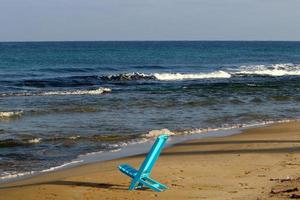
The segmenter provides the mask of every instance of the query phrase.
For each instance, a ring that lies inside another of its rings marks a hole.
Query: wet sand
[[[130,179],[118,171],[117,166],[123,163],[128,163],[137,168],[143,160],[145,155],[126,158],[105,162],[85,165],[70,169],[44,174],[20,181],[0,185],[0,200],[52,200],[56,199],[60,200],[127,199],[256,199],[284,199],[297,197],[299,185],[300,167],[300,122],[290,122],[249,129],[240,134],[231,136],[195,140],[179,144],[164,150],[153,170],[152,177],[170,187],[166,192],[158,193],[147,189],[132,191],[127,191]]]

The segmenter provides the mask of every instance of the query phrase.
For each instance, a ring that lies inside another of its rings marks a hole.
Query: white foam
[[[29,171],[31,172],[25,172],[21,173],[15,172],[9,172],[11,173],[5,172],[3,173],[4,175],[0,177],[1,180],[8,179],[18,178],[24,176],[28,175],[32,175],[36,172],[33,171]]]
[[[258,65],[242,66],[235,72],[233,72],[233,74],[244,75],[252,75],[271,76],[299,76],[300,74],[300,65],[288,64],[275,64],[273,65]]]
[[[7,93],[0,94],[1,97],[18,96],[50,96],[67,95],[99,95],[105,93],[107,93],[113,91],[109,88],[105,88],[101,87],[93,90],[74,90],[56,91],[52,91],[37,93],[24,92],[22,93]],[[1,118],[1,113],[0,116]]]
[[[61,165],[60,166],[52,167],[48,169],[43,170],[39,172],[37,171],[21,172],[4,172],[2,176],[1,175],[0,180],[12,179],[19,178],[25,176],[29,176],[38,173],[43,173],[57,170],[61,168],[63,168],[67,166],[72,165],[83,162],[83,160],[75,160]]]
[[[117,152],[121,151],[121,148],[116,149],[110,150],[110,152]]]
[[[5,112],[0,112],[0,119],[3,118],[5,119],[6,118],[18,117],[22,115],[23,113],[23,111],[3,111]]]
[[[188,74],[180,73],[154,73],[153,75],[157,80],[168,81],[176,80],[197,79],[216,79],[221,78],[225,79],[230,78],[235,75],[248,75],[271,76],[299,76],[300,74],[300,65],[292,64],[286,63],[288,64],[259,65],[254,65],[242,66],[237,69],[227,69],[226,71],[222,71],[222,70],[212,72],[204,73],[186,73]]]
[[[71,165],[78,163],[80,163],[84,161],[82,160],[77,160],[73,161],[63,164],[59,166],[54,167],[40,171],[43,172],[48,172],[56,170],[60,168],[61,168]]]
[[[113,91],[109,88],[104,88],[100,87],[100,88],[92,90],[82,90],[66,91],[56,91],[44,92],[39,95],[43,96],[60,95],[97,95]]]
[[[81,138],[81,136],[79,135],[75,136],[70,136],[69,139],[74,140]]]
[[[80,159],[80,157],[91,156],[99,154],[102,154],[104,152],[102,151],[98,151],[96,152],[92,152],[84,154],[78,156]]]
[[[175,133],[174,133],[169,130],[165,128],[166,129],[156,130],[152,130],[147,133],[149,134],[146,134],[146,137],[156,137],[163,134],[171,135],[175,135]]]
[[[186,130],[182,132],[179,132],[175,135],[181,135],[181,134],[185,135],[196,134],[201,134],[215,131],[219,131],[243,128],[248,128],[252,127],[268,125],[276,123],[284,123],[296,121],[299,121],[299,119],[284,119],[282,120],[268,120],[260,122],[255,123],[243,124],[237,124],[229,126],[225,126],[217,128],[201,128],[189,130]]]
[[[161,80],[167,81],[170,80],[176,80],[193,79],[204,79],[221,78],[231,78],[231,74],[227,72],[223,71],[214,71],[216,72],[204,73],[184,74],[180,73],[154,73],[153,75],[156,79]]]
[[[33,138],[35,139],[31,139],[27,142],[33,144],[38,143],[43,139],[41,138]]]

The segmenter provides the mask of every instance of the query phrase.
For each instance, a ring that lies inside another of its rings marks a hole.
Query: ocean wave
[[[54,171],[64,168],[68,166],[68,167],[72,165],[78,164],[83,162],[83,160],[73,160],[75,161],[68,162],[58,166],[53,167],[39,171],[20,172],[15,171],[9,172],[3,172],[0,177],[0,180],[5,180],[18,178],[26,176],[30,176],[36,174]]]
[[[209,128],[198,128],[189,130],[185,130],[177,133],[177,135],[185,135],[196,134],[200,134],[217,131],[221,131],[235,129],[243,128],[247,128],[259,126],[263,126],[272,124],[279,123],[295,122],[300,120],[300,119],[284,119],[280,120],[266,120],[259,122],[239,124],[229,125],[224,125],[223,127],[213,128],[207,127]]]
[[[186,80],[209,79],[227,79],[238,76],[269,76],[273,77],[284,76],[300,76],[300,65],[292,64],[274,64],[272,65],[253,65],[243,66],[236,68],[228,68],[220,70],[210,72],[192,73],[159,73],[161,72],[153,73],[141,73],[137,72],[117,74],[113,75],[105,76],[99,76],[99,79],[103,81],[145,81],[149,80],[166,81],[179,81]]]
[[[152,80],[167,81],[178,80],[199,79],[205,79],[226,78],[230,78],[231,76],[228,72],[222,71],[213,71],[215,72],[201,73],[150,73],[152,74],[141,73],[135,72],[131,73],[115,74],[117,75],[102,76],[98,77],[103,81],[125,81]]]
[[[189,74],[175,73],[155,73],[153,76],[158,80],[166,81],[171,80],[178,80],[197,79],[208,79],[227,78],[231,78],[231,74],[227,72],[223,71],[214,71],[216,72],[202,73],[193,73]]]
[[[45,96],[62,95],[97,95],[110,92],[113,91],[109,88],[103,88],[102,87],[92,90],[81,90],[65,91],[53,91],[45,92],[38,94],[41,96]]]
[[[0,140],[0,148],[9,148],[21,146],[29,146],[38,144],[43,143],[43,144],[50,143],[55,143],[74,142],[74,144],[78,142],[91,142],[107,144],[104,148],[113,149],[118,148],[124,146],[126,146],[128,142],[135,142],[139,141],[143,137],[136,134],[134,135],[93,135],[89,136],[79,135],[64,136],[44,137],[42,138],[38,137],[34,137],[32,136],[25,139],[20,137],[4,139]]]
[[[27,146],[35,144],[41,143],[42,139],[43,138],[39,138],[23,139],[15,139],[12,138],[8,139],[0,140],[0,148],[19,147],[17,146]]]
[[[100,76],[99,79],[103,81],[123,81],[140,80],[153,80],[156,78],[153,75],[149,74],[141,73],[137,72],[133,72],[131,73],[125,73],[112,75],[104,76]]]
[[[232,72],[233,75],[241,75],[239,76],[249,75],[268,76],[272,76],[276,77],[281,76],[300,76],[300,65],[290,64],[275,64],[271,65],[255,65],[243,66],[239,67],[237,71],[236,72]]]
[[[56,91],[52,91],[40,92],[36,93],[32,92],[12,93],[4,93],[0,94],[0,97],[20,96],[53,96],[72,95],[98,95],[111,92],[112,90],[113,89],[100,87],[100,88],[88,90],[70,90]],[[0,114],[0,119],[1,117],[1,112]]]
[[[72,87],[91,87],[100,86],[104,83],[109,82],[145,81],[176,81],[208,79],[228,79],[237,77],[260,76],[276,77],[285,76],[300,76],[300,64],[278,63],[280,64],[252,65],[247,65],[236,67],[222,67],[215,71],[203,72],[167,72],[153,71],[152,73],[132,72],[107,75],[91,75],[58,77],[41,79],[17,80],[3,81],[3,85],[11,87],[47,88],[49,87],[53,88]],[[85,94],[95,94],[88,90],[76,90],[74,91],[47,91],[39,95],[52,95]],[[31,92],[25,92],[18,95],[20,96],[30,96]],[[96,94],[103,93],[101,89],[95,92]],[[0,94],[0,96],[9,96],[12,94]],[[110,91],[109,90],[102,90],[105,92]]]
[[[20,117],[23,113],[23,111],[2,111],[4,112],[0,112],[0,120],[3,119],[8,119]]]

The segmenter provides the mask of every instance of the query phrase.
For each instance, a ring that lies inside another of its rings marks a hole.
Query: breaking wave
[[[104,93],[111,92],[111,89],[109,88],[102,88],[102,87],[97,89],[91,90],[81,90],[65,91],[56,91],[44,92],[39,95],[44,96],[61,95],[98,95]]]
[[[215,71],[209,72],[203,73],[205,72],[197,73],[153,73],[149,74],[136,72],[130,73],[125,73],[106,76],[99,76],[99,79],[103,81],[131,81],[144,80],[144,81],[148,80],[169,81],[191,80],[202,79],[226,79],[231,78],[237,76],[241,77],[242,76],[272,76],[276,77],[281,76],[300,76],[300,65],[290,64],[276,64],[272,65],[256,65],[242,66],[236,69],[231,69],[231,68]]]
[[[107,143],[118,143],[118,148],[121,143],[135,140],[139,140],[142,138],[138,135],[133,135],[135,134],[131,135],[101,135],[83,136],[79,135],[65,136],[44,137],[44,138],[37,137],[33,137],[24,139],[20,138],[12,138],[1,140],[0,138],[0,148],[6,148],[22,146],[28,146],[43,143],[49,143],[79,142],[91,142],[100,143],[98,142]]]
[[[42,141],[42,138],[33,138],[31,139],[22,139],[24,140],[18,139],[10,139],[0,140],[0,148],[19,147],[17,146],[27,146],[39,143]]]
[[[145,73],[135,72],[106,75],[98,75],[76,76],[61,77],[41,79],[39,80],[35,79],[12,81],[4,81],[5,84],[14,87],[28,87],[41,88],[56,87],[54,88],[63,87],[92,87],[99,86],[104,83],[109,82],[139,81],[180,81],[187,80],[210,79],[227,79],[236,77],[259,76],[275,77],[284,76],[300,76],[300,65],[287,63],[287,64],[256,65],[249,65],[230,68],[231,67],[226,68],[224,67],[219,70],[205,72],[185,73],[173,72],[175,73],[161,72]],[[62,91],[46,92],[39,94],[42,95],[57,95],[80,94],[97,94],[110,91],[110,89],[99,88],[94,92],[87,90]],[[19,96],[32,95],[29,93],[24,93]],[[0,94],[0,96],[5,96],[5,94]]]
[[[155,78],[152,74],[148,74],[136,72],[132,72],[134,73],[125,73],[112,75],[104,76],[100,76],[99,79],[103,81],[122,81],[139,80],[155,80]]]
[[[178,80],[195,79],[208,79],[225,78],[231,78],[231,74],[227,72],[223,71],[214,71],[216,72],[204,73],[185,74],[177,73],[164,73],[158,74],[160,73],[155,73],[154,76],[157,80],[166,80],[164,81],[171,80]]]
[[[58,166],[53,167],[39,171],[20,172],[15,172],[17,171],[11,172],[4,172],[0,178],[0,180],[2,180],[13,179],[22,177],[27,176],[33,175],[38,173],[42,173],[49,172],[64,168],[68,166],[69,166],[84,162],[82,161],[84,160],[73,160],[75,161],[68,162]]]
[[[0,120],[3,119],[7,119],[16,118],[20,117],[23,113],[23,111],[3,111],[5,112],[0,112]]]
[[[108,81],[119,81],[140,80],[159,80],[163,81],[174,80],[198,79],[203,79],[224,78],[230,78],[231,76],[228,72],[222,71],[214,71],[216,72],[202,73],[186,73],[188,74],[180,73],[158,73],[148,74],[135,72],[131,73],[126,73],[114,75],[100,77],[101,80]]]
[[[242,66],[235,72],[234,72],[231,74],[238,75],[242,75],[240,76],[247,75],[251,75],[256,76],[254,75],[263,76],[272,76],[276,77],[281,76],[300,76],[300,65],[290,64],[276,64],[272,65],[258,65]]]
[[[100,88],[88,90],[73,90],[55,91],[49,91],[37,93],[26,92],[18,93],[6,93],[0,94],[0,97],[19,96],[50,96],[69,95],[99,95],[104,93],[108,93],[112,91],[110,88],[106,88],[100,87]],[[0,113],[0,117],[1,119],[1,115]]]

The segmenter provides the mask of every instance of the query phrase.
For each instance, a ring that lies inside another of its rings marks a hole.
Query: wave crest
[[[171,81],[189,80],[204,79],[226,79],[231,78],[235,76],[291,76],[300,76],[300,65],[292,64],[275,64],[271,65],[252,65],[242,66],[234,69],[230,68],[225,69],[216,71],[209,72],[193,73],[158,73],[160,72],[148,74],[135,72],[131,73],[125,73],[113,75],[99,77],[100,80],[105,81],[121,81],[144,80],[148,80]]]
[[[232,73],[236,75],[241,75],[241,76],[245,75],[249,75],[268,76],[276,76],[274,77],[283,76],[299,76],[300,74],[300,65],[290,64],[275,64],[271,65],[259,65],[241,66],[236,72]]]
[[[91,90],[73,90],[55,91],[51,91],[36,93],[25,92],[21,93],[8,93],[0,94],[0,97],[19,96],[50,96],[69,95],[99,95],[104,93],[108,93],[112,91],[112,90],[113,89],[100,87],[100,88],[95,89]],[[1,117],[1,112],[0,114],[0,119]]]
[[[103,81],[122,81],[139,80],[152,80],[156,78],[154,76],[150,74],[146,74],[137,72],[132,72],[134,73],[125,73],[112,75],[106,76],[100,76],[99,79]]]
[[[113,75],[98,77],[103,81],[130,81],[147,80],[151,80],[168,81],[177,80],[198,79],[204,79],[225,78],[230,78],[231,74],[227,72],[223,71],[213,71],[215,72],[201,73],[158,73],[148,74],[135,72],[131,73],[126,73]]]
[[[23,111],[3,111],[5,112],[0,112],[0,119],[7,119],[20,117],[23,113]]]
[[[61,95],[97,95],[110,92],[113,91],[109,88],[103,88],[102,87],[92,90],[81,90],[65,91],[56,91],[44,92],[39,95],[44,96]]]
[[[209,72],[193,73],[158,73],[160,72],[150,74],[134,72],[132,73],[125,73],[113,75],[99,77],[100,80],[105,81],[130,81],[147,80],[170,81],[192,80],[203,79],[228,79],[237,76],[241,77],[242,76],[268,76],[272,77],[285,76],[300,76],[300,65],[294,64],[273,64],[271,65],[253,65],[241,66],[237,68],[226,68],[226,69]]]
[[[194,79],[207,79],[224,78],[231,78],[231,74],[227,72],[223,71],[214,71],[216,72],[204,73],[187,74],[177,73],[155,73],[154,76],[157,80],[166,80],[164,81],[171,80],[177,80]]]

